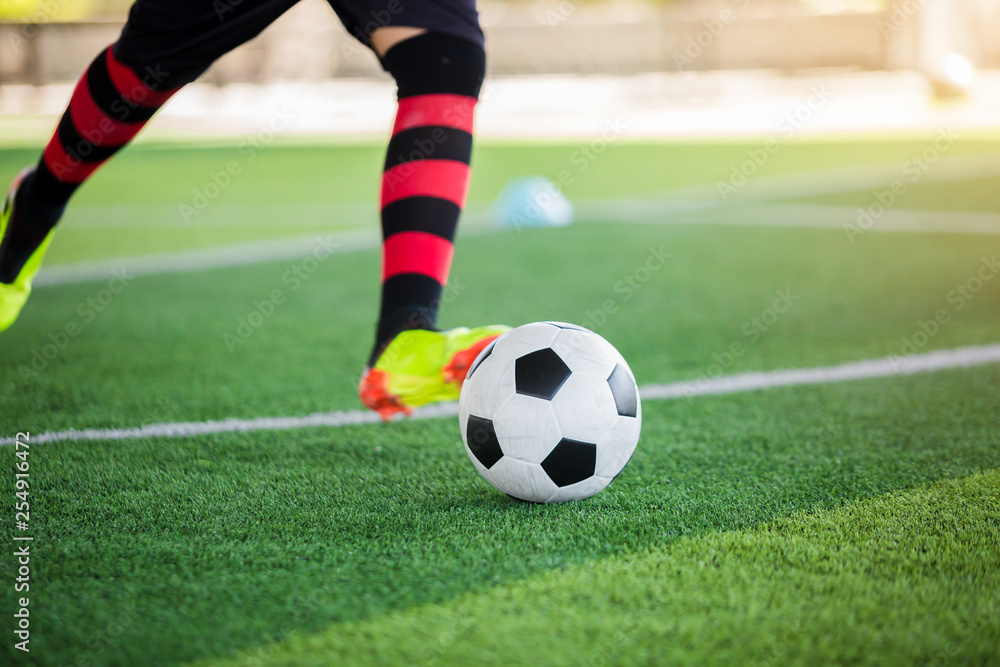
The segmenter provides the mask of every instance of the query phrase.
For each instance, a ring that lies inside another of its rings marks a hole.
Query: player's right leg
[[[24,170],[13,183],[0,214],[0,332],[14,323],[27,299],[55,227],[72,195],[99,167],[132,140],[156,112],[181,87],[197,78],[220,56],[255,36],[298,0],[137,0],[130,10],[129,18],[118,41],[98,55],[77,83],[68,106],[37,165]]]
[[[485,73],[485,53],[474,0],[427,0],[402,5],[386,0],[330,0],[350,32],[374,50],[397,84],[398,108],[387,150],[380,197],[383,238],[381,298],[374,348],[358,384],[361,401],[386,419],[419,406],[458,398],[460,388],[476,355],[509,328],[500,325],[438,330],[437,314],[450,269],[455,233],[469,186],[474,112]]]

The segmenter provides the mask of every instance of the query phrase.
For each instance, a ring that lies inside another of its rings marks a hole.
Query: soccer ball
[[[460,431],[468,453],[477,470],[495,488],[518,499],[536,502],[562,502],[587,498],[604,489],[628,462],[638,441],[641,422],[641,407],[635,379],[627,363],[613,346],[595,332],[574,325],[556,322],[541,322],[521,326],[502,335],[480,353],[471,366],[460,395]]]

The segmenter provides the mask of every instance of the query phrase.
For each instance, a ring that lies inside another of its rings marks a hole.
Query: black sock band
[[[382,59],[383,66],[396,79],[399,99],[419,95],[439,93],[461,95],[478,98],[485,73],[486,57],[483,48],[474,42],[440,33],[427,32],[399,43],[391,48]]]

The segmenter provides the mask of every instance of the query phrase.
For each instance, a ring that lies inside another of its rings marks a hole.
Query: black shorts
[[[139,72],[156,72],[149,80],[158,89],[174,88],[194,80],[220,56],[255,37],[299,0],[136,0],[130,11],[128,20],[114,49],[115,58]],[[369,47],[371,33],[379,27],[400,26],[423,28],[472,41],[482,46],[483,34],[479,25],[476,0],[327,0],[351,35]]]

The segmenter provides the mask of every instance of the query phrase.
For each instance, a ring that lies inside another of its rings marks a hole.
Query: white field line
[[[42,270],[35,279],[34,286],[38,287],[111,278],[117,272],[131,276],[198,271],[206,269],[241,266],[271,261],[300,259],[319,249],[333,248],[335,254],[377,247],[379,239],[375,231],[359,230],[244,243],[212,248],[118,258],[50,267]]]
[[[205,249],[136,256],[44,268],[33,282],[36,287],[109,279],[118,271],[131,276],[190,272],[304,258],[313,252],[323,239],[333,244],[337,254],[377,248],[380,241],[376,229],[345,231],[239,244]],[[804,204],[762,204],[746,206],[721,206],[699,201],[667,201],[624,199],[620,200],[585,200],[578,204],[578,221],[597,223],[711,224],[718,225],[823,228],[843,228],[858,224],[858,208]],[[867,228],[855,228],[865,232],[1000,234],[1000,215],[976,212],[920,211],[890,209]],[[461,236],[472,236],[502,231],[506,228],[490,226],[485,213],[467,222]]]
[[[147,205],[141,204],[78,205],[73,207],[74,218],[60,227],[70,229],[208,229],[238,227],[279,228],[290,218],[363,222],[378,227],[378,212],[375,203],[366,201],[343,201],[337,202],[265,203],[213,203],[209,214],[186,222],[174,204]],[[774,199],[801,198],[862,190],[875,186],[884,186],[901,175],[901,163],[877,163],[751,178],[733,198],[735,202],[759,203]],[[662,207],[672,203],[679,210],[724,207],[714,183],[703,183],[652,193],[636,199],[593,200],[594,204],[612,207],[617,202],[659,203]],[[1000,176],[1000,154],[946,157],[920,177],[922,182],[943,182]],[[475,224],[482,220],[486,207],[481,204],[469,204],[462,222]],[[588,200],[578,200],[580,206],[587,207]]]
[[[904,356],[891,356],[886,358],[860,361],[825,367],[742,373],[713,379],[708,377],[697,380],[645,386],[640,390],[642,398],[646,400],[668,399],[701,395],[725,394],[790,386],[820,384],[884,377],[910,375],[947,369],[977,366],[1000,362],[1000,343],[981,346],[968,347]]]
[[[334,255],[378,248],[382,239],[376,226],[370,229],[349,230],[228,245],[210,248],[117,258],[55,266],[43,269],[34,280],[33,287],[38,287],[110,279],[117,273],[133,276],[193,272],[219,268],[236,267],[285,260],[297,260],[307,257],[318,250],[327,251],[331,248]],[[471,236],[501,230],[481,224],[474,220],[462,230],[462,236]]]
[[[250,203],[228,202],[213,203],[204,216],[200,214],[187,221],[179,212],[176,204],[81,204],[72,206],[72,216],[60,225],[60,229],[86,230],[95,229],[131,229],[135,230],[158,229],[194,230],[238,227],[245,228],[279,229],[288,225],[288,220],[345,221],[379,224],[377,202],[343,201],[339,202],[286,202]]]
[[[772,204],[764,206],[749,206],[744,208],[718,209],[711,220],[705,216],[694,216],[695,221],[723,224],[759,226],[784,226],[826,228],[850,229],[852,234],[874,232],[988,234],[1000,234],[1000,214],[970,211],[948,211],[887,209],[878,218],[862,217],[859,207],[798,204]]]
[[[714,212],[721,210],[740,211],[782,205],[769,202],[871,190],[871,195],[865,202],[866,206],[875,201],[875,191],[886,189],[895,178],[901,180],[909,187],[913,185],[909,174],[902,172],[904,161],[846,166],[776,175],[753,176],[726,201],[720,197],[716,183],[702,183],[665,190],[638,198],[626,198],[614,200],[578,200],[574,202],[585,220],[607,222],[615,219],[633,223],[659,215],[701,211]],[[920,174],[918,184],[952,182],[1000,176],[1000,155],[991,154],[944,157]],[[888,213],[896,217],[919,215],[921,211],[891,209]],[[816,206],[817,211],[821,208],[850,210],[856,219],[858,213],[857,208]],[[990,215],[970,212],[954,212],[955,217]],[[905,224],[893,231],[926,231],[919,228],[907,229]],[[952,212],[927,212],[933,215],[952,215]],[[791,204],[788,206],[812,206],[808,204]],[[868,231],[879,229],[876,223]],[[729,183],[725,177],[718,182]]]
[[[902,180],[907,187],[929,183],[943,183],[1000,176],[1000,155],[993,153],[944,156],[921,172],[915,182],[911,172],[903,172],[906,161],[860,164],[773,175],[752,175],[746,178],[746,183],[731,194],[728,204],[750,203],[793,198],[797,199],[873,189],[885,189],[896,179]],[[647,196],[652,199],[698,201],[707,206],[725,206],[718,189],[718,183],[730,184],[731,173],[721,173],[717,182],[695,184],[664,190]]]
[[[855,362],[825,367],[744,373],[728,376],[645,386],[640,389],[643,400],[659,400],[706,395],[726,394],[789,386],[819,384],[932,372],[944,369],[976,366],[1000,362],[1000,343],[982,346],[961,348],[900,357],[893,357]],[[314,427],[339,427],[380,422],[378,415],[369,411],[352,410],[319,413],[298,417],[270,417],[194,422],[162,423],[130,428],[89,429],[48,432],[32,436],[30,442],[36,444],[64,441],[118,440],[138,438],[175,437],[191,437],[209,434],[255,431],[280,431]],[[418,409],[410,419],[426,419],[458,416],[458,406],[454,402]],[[0,438],[0,446],[13,445],[14,437]]]
[[[767,206],[767,201],[853,191],[885,185],[902,174],[902,163],[881,163],[751,178],[728,206],[719,199],[715,184],[706,183],[669,190],[640,199],[584,200],[577,203],[580,221],[596,222],[622,221],[626,222],[705,223],[800,227],[841,227],[856,220],[858,211],[844,207],[827,207],[791,204]],[[108,279],[117,271],[132,275],[179,273],[303,258],[313,252],[319,239],[333,239],[339,254],[378,247],[378,235],[374,228],[367,230],[355,230],[230,245],[213,248],[118,258],[43,268],[33,283],[35,287]],[[865,231],[995,233],[996,215],[967,212],[926,212],[891,210]],[[920,177],[922,182],[944,182],[1000,175],[1000,162],[995,154],[945,157]],[[358,201],[324,204],[304,203],[274,213],[279,219],[295,213],[359,220],[372,215],[371,207]],[[106,221],[80,221],[80,227],[127,227],[133,206],[85,207],[90,218],[106,210]],[[503,229],[490,226],[491,216],[488,206],[471,206],[463,217],[462,235],[489,233]],[[260,213],[259,206],[247,204],[217,204],[211,227],[227,226],[237,219]],[[693,214],[712,212],[713,219],[689,218],[675,214]]]
[[[581,222],[598,223],[645,223],[665,225],[705,224],[709,225],[786,227],[836,229],[851,229],[855,233],[882,232],[982,234],[991,235],[1000,234],[1000,214],[969,211],[937,211],[890,209],[877,218],[860,219],[859,207],[788,203],[714,207],[701,202],[632,200],[613,202],[593,200],[579,203],[577,219]]]

